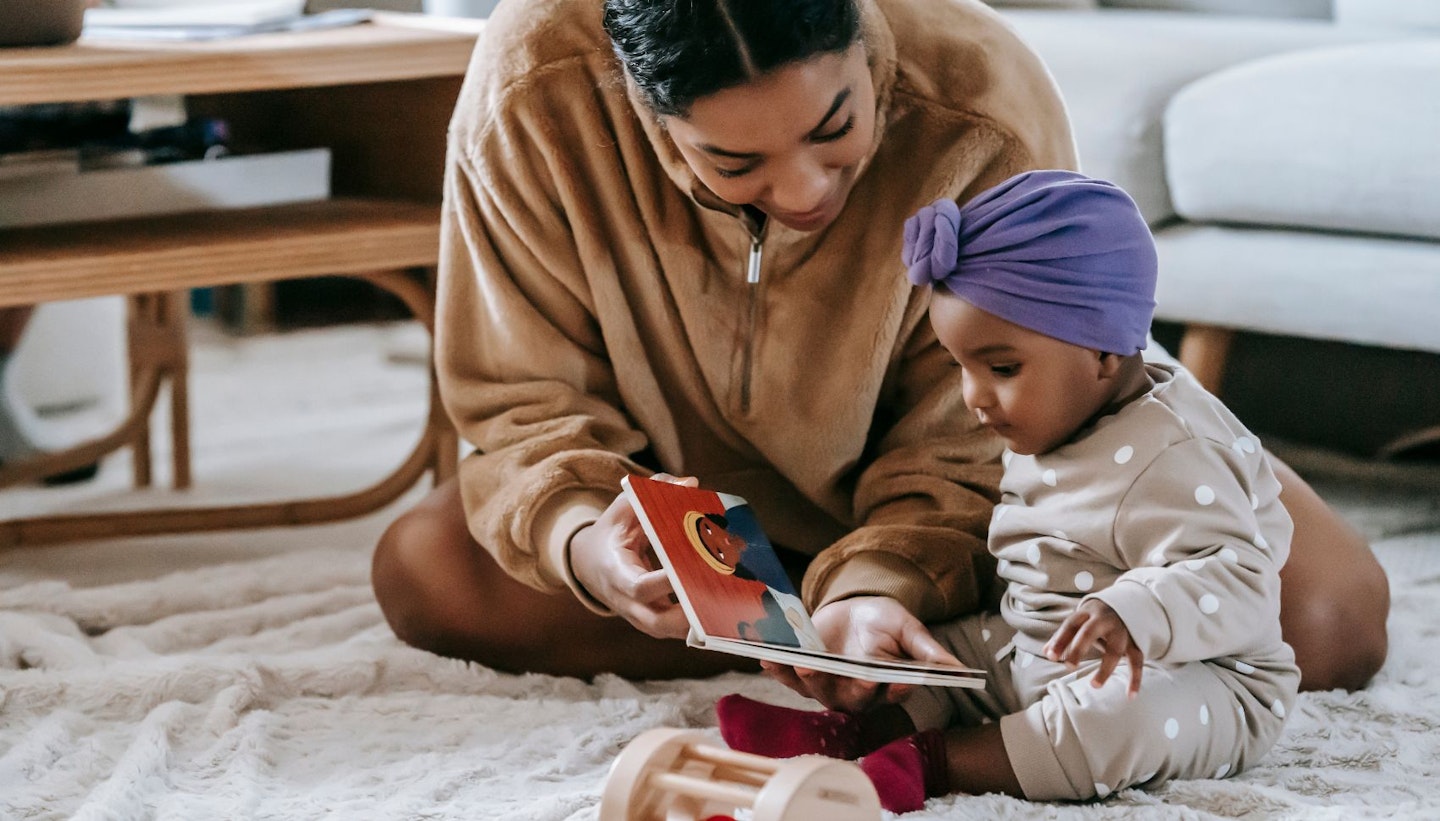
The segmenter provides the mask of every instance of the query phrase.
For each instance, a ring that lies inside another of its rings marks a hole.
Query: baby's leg
[[[1005,749],[1026,797],[1035,800],[1080,800],[1101,797],[1130,786],[1154,787],[1172,778],[1222,778],[1240,771],[1265,754],[1281,731],[1284,712],[1293,702],[1295,683],[1292,664],[1278,659],[1274,672],[1241,666],[1248,674],[1237,673],[1232,662],[1199,662],[1175,666],[1145,665],[1141,690],[1133,699],[1126,697],[1130,669],[1123,665],[1103,688],[1093,688],[1091,680],[1099,661],[1088,662],[1075,671],[1050,680],[1039,699],[1024,710],[1000,720]],[[1056,667],[1038,657],[1034,664]],[[1042,667],[1034,670],[1043,678]]]

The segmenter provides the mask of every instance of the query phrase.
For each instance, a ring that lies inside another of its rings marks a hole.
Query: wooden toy
[[[602,793],[599,821],[723,821],[730,818],[757,821],[876,821],[882,817],[878,797],[868,777],[852,762],[818,756],[777,759],[735,751],[713,744],[701,732],[663,727],[639,735],[614,761]]]

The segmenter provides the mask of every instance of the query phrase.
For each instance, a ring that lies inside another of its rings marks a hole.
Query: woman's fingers
[[[907,624],[902,628],[899,638],[901,648],[910,658],[928,663],[964,666],[954,655],[944,648],[928,629],[918,620]]]

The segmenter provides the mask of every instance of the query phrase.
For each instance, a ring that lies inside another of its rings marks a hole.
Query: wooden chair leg
[[[188,311],[188,291],[176,291],[164,295],[165,307],[162,321],[166,343],[166,368],[170,381],[173,485],[177,489],[188,489],[192,483],[189,424],[188,381],[188,341],[186,327]]]
[[[1235,335],[1233,330],[1209,325],[1188,325],[1185,330],[1180,344],[1179,357],[1181,362],[1208,391],[1219,396],[1227,360]]]
[[[134,402],[146,372],[156,367],[148,344],[149,330],[153,324],[154,297],[150,294],[134,294],[127,299],[127,338],[130,378],[131,401]],[[133,451],[133,479],[135,487],[142,488],[152,485],[151,439],[149,425],[142,425],[137,430],[134,438],[130,444]]]
[[[173,481],[175,488],[189,488],[191,481],[191,465],[188,418],[188,354],[185,319],[188,309],[188,294],[184,291],[133,295],[129,300],[128,344],[132,401],[146,381],[157,376],[170,384]],[[131,444],[134,451],[134,482],[136,487],[149,487],[153,482],[152,441],[149,425],[142,425],[137,430]]]

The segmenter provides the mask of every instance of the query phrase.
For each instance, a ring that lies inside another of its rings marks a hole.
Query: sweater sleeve
[[[1274,497],[1279,488],[1265,468],[1253,482],[1245,460],[1265,459],[1263,454],[1247,454],[1209,440],[1193,439],[1168,447],[1142,473],[1118,509],[1115,521],[1116,547],[1130,569],[1111,586],[1086,598],[1098,598],[1115,610],[1148,660],[1175,664],[1242,654],[1246,650],[1271,646],[1279,637],[1279,570],[1287,555],[1293,526]]]
[[[595,318],[585,270],[578,259],[557,176],[558,153],[546,145],[545,113],[503,113],[491,105],[485,125],[472,137],[452,128],[442,222],[435,357],[441,397],[462,438],[476,449],[461,462],[459,477],[470,533],[513,577],[540,590],[559,592],[569,587],[586,605],[599,609],[573,581],[567,555],[570,536],[598,517],[619,493],[619,478],[640,469],[626,456],[646,447],[646,440],[621,409],[613,373]]]
[[[960,370],[936,339],[925,316],[926,293],[917,290],[911,308],[917,315],[916,330],[900,364],[898,384],[891,401],[882,406],[890,418],[877,418],[878,437],[870,449],[870,462],[859,475],[854,497],[855,515],[861,525],[817,556],[805,578],[805,601],[811,609],[836,600],[863,595],[884,595],[898,600],[923,621],[934,621],[969,612],[994,602],[995,564],[986,547],[986,531],[999,490],[1001,442],[977,424],[960,397]]]

